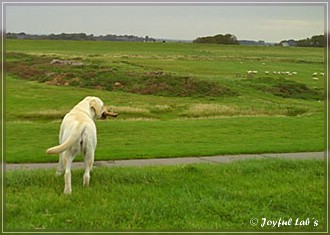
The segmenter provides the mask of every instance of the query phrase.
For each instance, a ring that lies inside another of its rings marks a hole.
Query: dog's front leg
[[[73,159],[73,158],[67,156],[67,154],[63,154],[63,156],[62,160],[65,167],[65,172],[64,177],[65,183],[64,194],[71,194],[72,190],[71,185],[71,167]]]

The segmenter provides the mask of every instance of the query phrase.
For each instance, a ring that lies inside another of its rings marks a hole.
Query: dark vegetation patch
[[[268,93],[285,98],[291,98],[309,100],[324,100],[324,95],[322,90],[311,88],[302,83],[297,82],[283,78],[262,77],[258,78],[243,80],[241,81],[249,86]]]
[[[61,60],[61,58],[54,57],[30,55],[21,53],[6,53],[6,68],[7,72],[23,79],[33,80],[45,83],[50,85],[67,86],[77,86],[87,88],[110,90],[117,90],[140,94],[170,96],[179,96],[183,97],[190,96],[212,96],[216,97],[237,95],[238,94],[226,86],[215,82],[198,80],[196,78],[167,73],[160,70],[154,70],[133,64],[128,61],[115,61],[108,66],[101,65],[96,61],[86,59],[85,61],[80,58],[75,58],[71,60]],[[56,64],[51,62],[56,60]]]
[[[214,82],[198,80],[190,77],[180,76],[174,76],[170,74],[155,75],[145,74],[140,79],[141,83],[135,83],[130,89],[131,92],[141,94],[153,94],[165,96],[169,94],[176,96],[182,97],[191,96],[219,96],[236,95],[236,93],[227,87]]]

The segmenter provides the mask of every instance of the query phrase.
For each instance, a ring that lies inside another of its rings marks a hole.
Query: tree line
[[[310,38],[303,39],[299,40],[285,40],[280,42],[280,44],[287,43],[292,46],[305,47],[324,47],[325,45],[325,35],[315,35]]]
[[[218,35],[210,36],[198,37],[191,42],[196,43],[204,43],[219,44],[242,45],[265,45],[286,46],[309,47],[325,47],[326,39],[325,35],[315,35],[310,38],[303,39],[297,40],[289,39],[291,40],[284,40],[279,43],[272,44],[270,43],[266,43],[263,41],[258,41],[258,42],[247,40],[237,40],[237,36],[230,34],[221,35],[223,34],[216,34]],[[106,41],[119,41],[142,42],[154,42],[157,40],[148,36],[142,37],[131,35],[115,35],[111,34],[96,36],[92,34],[88,35],[84,33],[67,33],[44,35],[37,35],[22,33],[6,33],[6,39],[21,39],[44,40],[77,40]]]
[[[42,40],[68,40],[89,41],[87,40],[94,41],[132,41],[137,42],[156,41],[156,40],[148,36],[142,37],[140,37],[132,35],[116,35],[108,34],[104,36],[102,35],[98,36],[94,36],[93,34],[88,35],[84,33],[65,33],[57,34],[41,35],[27,34],[23,32],[19,33],[6,33],[6,38],[9,39],[21,39]]]
[[[250,45],[267,45],[264,41],[260,41],[258,42],[243,40],[241,41],[237,40],[236,36],[235,36],[231,34],[221,35],[223,34],[219,34],[214,36],[199,37],[194,40],[193,39],[193,43],[203,43],[224,44],[228,44],[237,45],[241,44]],[[277,44],[273,44],[276,46],[281,46],[285,45],[289,46],[308,47],[324,47],[325,45],[325,35],[316,35],[309,38],[297,40],[290,39],[292,40],[284,40]]]
[[[193,43],[205,43],[222,44],[234,44],[238,45],[239,43],[236,37],[236,36],[229,34],[224,35],[220,34],[214,36],[198,37],[197,39],[193,40]]]

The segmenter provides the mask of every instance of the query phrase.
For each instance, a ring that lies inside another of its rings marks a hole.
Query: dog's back
[[[72,108],[70,112],[65,115],[62,121],[60,129],[59,142],[60,144],[46,150],[46,154],[58,154],[62,152],[71,148],[75,148],[75,149],[79,148],[80,142],[84,140],[82,139],[83,135],[82,135],[85,131],[92,136],[89,138],[85,138],[84,142],[89,140],[95,143],[93,147],[96,148],[96,129],[95,124],[92,118],[93,118],[90,108],[88,104],[90,97],[86,97],[85,99],[80,102]],[[95,139],[95,141],[92,140]]]

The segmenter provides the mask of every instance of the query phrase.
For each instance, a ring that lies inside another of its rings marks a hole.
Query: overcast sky
[[[136,6],[122,5],[104,5],[84,6],[80,5],[62,6],[57,5],[35,6],[30,5],[20,6],[5,5],[5,26],[6,32],[24,32],[32,34],[69,33],[82,33],[98,35],[104,35],[108,34],[146,36],[156,38],[192,40],[201,36],[230,33],[236,36],[239,40],[264,40],[268,42],[278,42],[285,39],[301,39],[324,33],[325,16],[324,6],[298,4],[294,6],[290,5],[266,5],[258,6],[250,4],[240,5],[208,5],[198,6],[186,5],[180,6],[144,5],[140,4]]]

